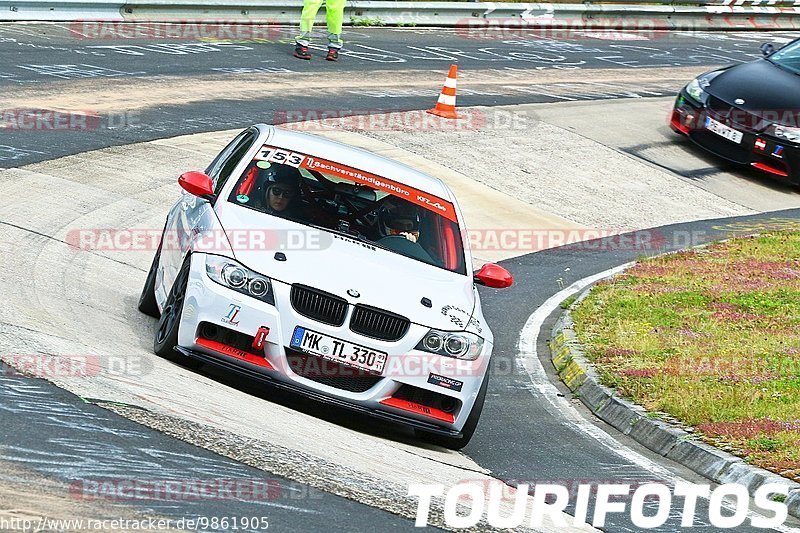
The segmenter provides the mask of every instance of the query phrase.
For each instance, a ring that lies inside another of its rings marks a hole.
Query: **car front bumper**
[[[290,301],[290,285],[272,280],[274,306],[239,293],[212,281],[205,272],[205,254],[197,253],[192,256],[189,281],[179,331],[177,350],[187,356],[230,369],[315,399],[423,430],[452,436],[459,435],[472,409],[486,374],[492,346],[488,341],[484,343],[482,354],[474,361],[464,361],[413,349],[429,329],[412,323],[404,337],[393,343],[359,335],[348,328],[352,305],[342,326],[331,326],[299,314]],[[290,348],[290,341],[296,325],[368,348],[388,353],[384,371],[380,375],[363,372]],[[257,349],[256,338],[266,332],[263,344]]]
[[[715,155],[733,163],[751,167],[768,174],[800,185],[800,147],[775,137],[763,134],[764,127],[759,125],[757,118],[746,120],[750,125],[743,125],[731,120],[727,113],[712,109],[708,104],[698,103],[689,96],[684,89],[677,97],[670,118],[670,126],[674,131],[687,136],[694,144]],[[706,123],[708,117],[742,133],[741,142],[737,143],[727,139],[708,129]],[[747,116],[747,112],[734,108],[738,115]]]

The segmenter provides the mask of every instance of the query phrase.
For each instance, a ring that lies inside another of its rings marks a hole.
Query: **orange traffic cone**
[[[457,75],[457,65],[451,65],[448,75],[435,107],[426,112],[445,118],[454,119],[460,118],[456,112],[456,97]]]

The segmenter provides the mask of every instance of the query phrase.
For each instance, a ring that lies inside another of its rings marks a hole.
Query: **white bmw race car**
[[[309,135],[258,124],[240,133],[214,160],[205,172],[186,172],[178,180],[185,192],[168,214],[163,235],[140,298],[138,309],[159,319],[154,345],[155,353],[188,366],[214,364],[268,381],[309,397],[413,427],[425,439],[456,450],[467,444],[476,428],[486,394],[493,337],[484,319],[475,283],[500,288],[512,285],[511,275],[499,265],[489,264],[473,275],[462,215],[452,192],[440,180],[368,152]]]

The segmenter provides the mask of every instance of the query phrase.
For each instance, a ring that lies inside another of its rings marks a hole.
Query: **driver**
[[[384,236],[400,236],[404,237],[410,241],[416,243],[420,235],[420,215],[417,207],[403,200],[397,199],[392,199],[384,205],[379,218]]]
[[[263,186],[265,188],[264,197],[264,208],[267,213],[274,214],[278,214],[285,217],[291,217],[296,211],[294,203],[299,191],[300,174],[298,170],[290,166],[277,164],[272,164],[269,168],[265,169],[266,179]]]

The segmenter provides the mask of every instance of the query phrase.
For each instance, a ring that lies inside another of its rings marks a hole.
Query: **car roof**
[[[446,200],[453,201],[454,196],[448,187],[439,179],[414,169],[408,166],[365,150],[354,147],[321,137],[301,132],[293,131],[264,124],[257,124],[258,129],[269,134],[266,142],[281,148],[296,150],[304,154],[313,156],[332,161],[388,179],[404,184]]]

